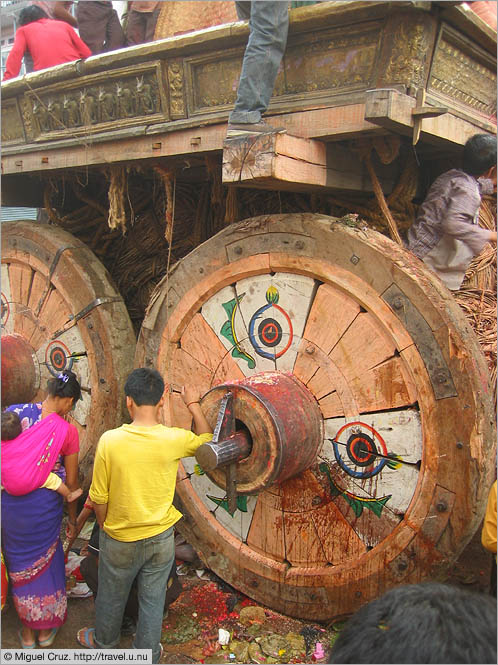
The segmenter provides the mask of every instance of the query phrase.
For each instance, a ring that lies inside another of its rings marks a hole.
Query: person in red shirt
[[[86,58],[91,55],[91,51],[67,22],[49,19],[44,11],[38,6],[28,6],[21,10],[19,17],[19,27],[16,32],[14,44],[7,59],[5,73],[3,79],[4,81],[18,76],[23,56],[26,51],[30,51],[34,64],[34,71],[40,70],[60,64]]]

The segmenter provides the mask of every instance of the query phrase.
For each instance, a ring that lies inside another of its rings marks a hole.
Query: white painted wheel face
[[[180,488],[197,496],[214,520],[242,543],[274,561],[288,562],[293,566],[322,566],[350,561],[379,544],[398,525],[409,505],[417,486],[422,449],[422,431],[415,390],[395,344],[381,322],[347,294],[331,285],[324,285],[311,277],[285,272],[243,278],[221,289],[204,302],[194,324],[188,326],[179,346],[188,354],[198,376],[204,390],[227,380],[239,379],[267,371],[291,372],[305,384],[320,406],[324,420],[324,437],[316,464],[299,476],[254,496],[239,496],[236,513],[230,515],[224,491],[212,482],[193,459],[184,460]],[[193,339],[200,330],[203,337],[196,346]],[[210,348],[212,352],[209,371],[205,372]]]

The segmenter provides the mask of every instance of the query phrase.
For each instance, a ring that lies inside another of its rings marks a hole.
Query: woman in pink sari
[[[60,535],[63,512],[63,497],[50,489],[40,488],[18,497],[4,490],[2,494],[2,548],[6,561],[12,589],[14,605],[23,626],[18,633],[22,648],[34,648],[38,645],[46,648],[53,644],[58,629],[66,621],[67,607],[65,584],[64,557]],[[42,403],[13,405],[7,409],[18,413],[24,430],[34,426],[33,434],[40,437],[38,443],[39,462],[43,472],[29,470],[17,457],[17,470],[27,484],[38,488],[44,474],[52,472],[60,476],[72,491],[78,486],[78,463],[79,441],[77,429],[63,419],[81,396],[81,388],[73,372],[66,371],[48,382],[48,395]],[[76,529],[76,502],[68,504],[69,521],[66,535],[73,540]],[[8,469],[15,463],[15,451],[6,454]],[[15,439],[6,443],[14,445]],[[48,438],[45,430],[50,429]]]

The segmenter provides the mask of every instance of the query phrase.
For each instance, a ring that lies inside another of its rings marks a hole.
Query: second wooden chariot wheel
[[[2,405],[40,400],[44,397],[48,380],[67,369],[74,371],[82,387],[82,398],[67,418],[77,427],[80,437],[80,472],[87,487],[91,479],[94,447],[103,431],[121,425],[124,413],[123,381],[133,365],[135,341],[132,325],[125,305],[102,264],[86,245],[62,229],[26,221],[2,224],[1,294],[2,338]]]
[[[420,261],[382,235],[367,229],[351,228],[330,217],[309,214],[257,217],[228,227],[189,254],[157,288],[144,321],[137,348],[136,365],[156,365],[170,383],[199,385],[204,409],[213,427],[230,401],[231,437],[219,444],[238,447],[235,464],[236,504],[228,504],[226,467],[219,467],[213,447],[206,468],[193,458],[182,461],[177,486],[178,504],[186,518],[180,525],[207,565],[219,576],[254,599],[291,616],[320,620],[347,614],[390,587],[435,576],[458,556],[479,525],[493,473],[494,419],[486,367],[479,345],[454,299]],[[191,419],[178,394],[168,396],[164,412],[166,422],[190,427]]]

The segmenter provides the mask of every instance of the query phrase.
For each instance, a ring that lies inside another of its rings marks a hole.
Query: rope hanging
[[[126,233],[125,192],[125,186],[126,182],[125,169],[123,166],[109,166],[109,177],[110,181],[108,193],[109,204],[108,225],[110,229],[114,229],[121,228],[123,235]]]
[[[398,230],[397,224],[389,208],[380,183],[374,169],[371,158],[371,152],[373,148],[378,149],[382,163],[388,163],[394,159],[397,155],[399,150],[399,144],[392,146],[377,143],[377,145],[369,141],[361,141],[356,144],[355,148],[363,159],[372,182],[375,196],[378,204],[387,222],[388,228],[392,239],[399,244],[404,245]]]
[[[174,206],[173,183],[173,174],[171,170],[158,165],[153,167],[155,172],[158,174],[162,181],[165,193],[166,203],[165,218],[166,222],[165,231],[165,238],[170,248],[171,248],[173,235],[173,212]]]

